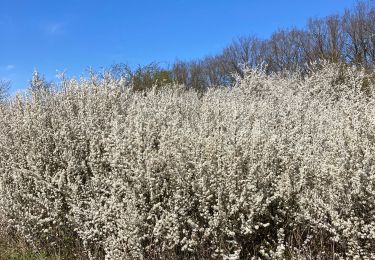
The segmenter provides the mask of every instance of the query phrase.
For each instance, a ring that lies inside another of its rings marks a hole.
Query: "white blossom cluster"
[[[247,71],[234,87],[210,89],[202,95],[194,91],[174,86],[142,92],[135,92],[121,87],[121,82],[107,78],[103,80],[65,80],[59,90],[34,92],[24,96],[19,95],[0,106],[0,210],[9,227],[22,235],[33,246],[58,252],[71,249],[78,244],[89,259],[170,259],[183,258],[218,259],[334,259],[375,259],[375,86],[362,71],[354,68],[325,64],[321,68],[304,77],[296,73],[267,75],[260,70]]]

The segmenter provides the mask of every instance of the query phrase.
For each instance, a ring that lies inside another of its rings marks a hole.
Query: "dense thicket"
[[[197,258],[242,259],[256,258],[281,259],[292,257],[302,259],[375,259],[375,90],[373,80],[362,70],[337,64],[331,65],[323,64],[318,68],[310,68],[310,74],[303,76],[299,73],[269,74],[261,70],[247,70],[236,82],[233,88],[214,88],[201,95],[195,90],[174,85],[164,88],[155,88],[142,92],[124,88],[123,81],[112,78],[63,81],[59,89],[36,88],[24,96],[19,95],[0,105],[0,209],[2,226],[10,234],[17,234],[35,248],[73,259],[131,259],[136,258],[159,259]]]
[[[218,55],[191,62],[176,61],[170,68],[162,69],[155,63],[132,70],[127,65],[117,64],[101,74],[91,73],[87,79],[65,79],[63,74],[59,84],[49,84],[35,71],[27,94],[8,97],[9,82],[0,82],[0,235],[21,239],[35,250],[69,259],[176,259],[180,258],[211,259],[294,259],[375,259],[375,75],[373,71],[375,62],[375,12],[373,2],[359,2],[355,8],[340,15],[310,20],[305,29],[280,30],[266,40],[251,36],[239,38]]]

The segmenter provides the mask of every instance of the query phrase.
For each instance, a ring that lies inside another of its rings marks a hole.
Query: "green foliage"
[[[152,63],[145,66],[140,66],[136,69],[132,75],[132,87],[134,91],[143,91],[148,90],[154,87],[160,88],[161,87],[173,83],[171,73],[169,70],[161,69],[156,63]]]

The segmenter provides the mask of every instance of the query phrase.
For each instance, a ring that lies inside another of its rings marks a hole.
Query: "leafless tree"
[[[347,10],[343,17],[343,28],[346,38],[346,48],[345,52],[347,58],[353,63],[357,64],[361,64],[367,67],[373,66],[374,58],[374,42],[372,36],[375,31],[375,27],[374,2],[364,2],[362,1],[357,3],[356,7],[352,10]]]
[[[193,61],[189,63],[189,76],[188,87],[189,87],[198,91],[202,91],[206,89],[208,87],[207,83],[207,79],[205,73],[204,66],[203,62],[198,60],[199,61]]]
[[[262,53],[263,42],[258,38],[254,36],[249,36],[247,37],[241,37],[234,41],[228,47],[223,50],[223,56],[224,60],[228,67],[227,70],[232,73],[236,73],[241,76],[243,76],[243,67],[254,67],[260,64],[263,60]]]
[[[177,60],[173,65],[172,68],[172,76],[174,81],[178,84],[182,84],[187,85],[188,81],[189,73],[188,64],[185,62]]]

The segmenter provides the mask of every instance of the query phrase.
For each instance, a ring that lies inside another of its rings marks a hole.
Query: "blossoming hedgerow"
[[[304,77],[296,73],[266,75],[262,70],[251,70],[230,89],[222,88],[209,89],[203,96],[182,86],[171,86],[138,93],[122,87],[120,81],[108,78],[102,81],[84,80],[65,80],[59,89],[44,89],[15,97],[0,105],[0,206],[2,218],[10,229],[20,234],[37,250],[42,248],[50,252],[67,252],[79,247],[87,257],[94,259],[124,259],[143,258],[152,259],[201,258],[238,259],[249,258],[276,259],[293,258],[314,259],[339,258],[375,259],[375,88],[364,72],[354,68],[327,64]]]

